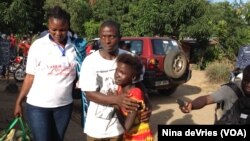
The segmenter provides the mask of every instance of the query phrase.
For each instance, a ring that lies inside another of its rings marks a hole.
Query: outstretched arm
[[[184,113],[188,113],[192,110],[200,109],[207,105],[215,103],[211,96],[212,95],[204,95],[206,96],[201,96],[197,98],[190,102],[187,102],[185,105],[185,106],[180,107],[180,110]]]

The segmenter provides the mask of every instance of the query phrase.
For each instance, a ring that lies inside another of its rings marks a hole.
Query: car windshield
[[[141,40],[125,40],[124,43],[124,45],[129,46],[130,49],[129,49],[132,53],[140,55],[142,53],[143,41]]]
[[[177,50],[179,49],[178,46],[177,42],[175,40],[171,40],[157,39],[152,39],[153,51],[154,54],[157,55],[163,55],[167,54],[171,51],[173,50]]]

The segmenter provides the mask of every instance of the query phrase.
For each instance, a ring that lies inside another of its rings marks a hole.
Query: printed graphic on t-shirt
[[[51,55],[49,55],[41,61],[38,61],[37,66],[37,71],[46,73],[47,75],[54,76],[71,76],[75,75],[76,71],[76,62],[73,61],[73,59],[66,56],[60,56],[62,57],[52,59]]]
[[[109,120],[110,119],[114,117],[115,113],[114,108],[109,106],[98,105],[96,112],[96,117]]]
[[[104,73],[103,71],[98,74],[97,77],[98,77],[97,80],[100,87],[100,92],[106,95],[108,94],[108,92],[114,93],[117,89],[117,85],[116,87],[113,77],[108,76],[115,73],[111,72],[111,71],[115,71],[113,70],[109,71]],[[98,105],[95,116],[101,118],[106,119],[110,119],[114,117],[115,116],[115,112],[113,107],[108,105]]]

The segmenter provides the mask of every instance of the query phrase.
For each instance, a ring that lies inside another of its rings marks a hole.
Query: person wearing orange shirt
[[[24,57],[28,56],[28,52],[30,47],[30,44],[28,40],[27,41],[25,37],[23,41],[22,41],[18,44],[19,50],[19,54],[20,56],[24,56]]]

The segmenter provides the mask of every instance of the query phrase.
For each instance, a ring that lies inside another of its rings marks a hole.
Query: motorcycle
[[[237,80],[242,80],[243,76],[243,74],[242,70],[237,70],[239,71],[234,71],[230,72],[229,81],[232,82],[233,82]]]
[[[18,66],[14,72],[14,73],[13,76],[14,74],[14,79],[18,82],[23,82],[26,74],[25,72],[26,66],[27,57],[24,57],[21,62],[19,66]]]
[[[21,63],[21,62],[23,58],[19,56],[12,58],[9,63],[8,67],[8,71],[11,73],[14,73]]]

